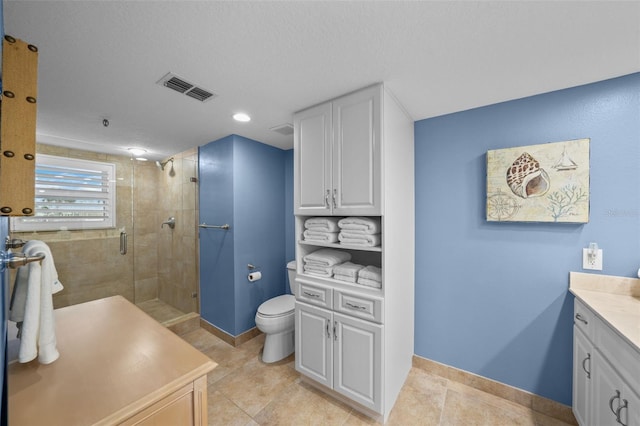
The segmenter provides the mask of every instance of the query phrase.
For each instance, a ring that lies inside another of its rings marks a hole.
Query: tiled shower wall
[[[116,163],[117,193],[116,229],[12,233],[13,238],[36,239],[46,241],[52,251],[59,277],[65,289],[54,296],[54,307],[61,307],[115,295],[121,295],[135,303],[158,298],[184,312],[198,312],[198,299],[191,296],[198,289],[196,228],[197,222],[197,184],[188,179],[197,176],[197,149],[175,155],[173,173],[170,168],[171,163],[162,171],[152,162],[138,162],[127,156],[117,156],[60,147],[38,144],[37,153]],[[123,229],[129,235],[128,254],[120,255],[120,233]],[[170,230],[166,225],[163,229],[160,224],[170,216],[176,216],[176,229]]]
[[[158,184],[156,198],[158,216],[157,225],[158,298],[184,312],[199,312],[198,293],[198,243],[197,239],[198,209],[197,201],[198,187],[197,179],[198,155],[197,148],[173,156],[174,161],[167,164],[163,172],[156,168],[161,174]],[[170,217],[175,217],[175,229],[171,230],[167,225],[160,229],[160,224]]]

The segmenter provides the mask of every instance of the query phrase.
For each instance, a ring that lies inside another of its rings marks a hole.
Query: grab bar
[[[19,267],[27,265],[29,263],[43,260],[46,254],[40,253],[34,256],[28,256],[23,253],[11,253],[8,258],[1,259],[3,266],[12,269],[16,269]]]
[[[199,228],[216,229],[230,230],[230,226],[229,224],[219,225],[208,225],[205,223],[203,223],[198,225]]]
[[[123,230],[120,234],[120,254],[122,255],[126,255],[127,253],[127,247],[128,237],[126,232],[124,231]]]

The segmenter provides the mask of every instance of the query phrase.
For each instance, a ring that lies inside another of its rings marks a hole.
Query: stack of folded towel
[[[381,268],[375,266],[369,265],[358,271],[357,283],[363,285],[376,288],[381,288],[382,276],[381,272]]]
[[[351,260],[351,254],[340,250],[325,248],[311,253],[303,257],[304,265],[304,272],[311,274],[328,278],[332,277],[334,272],[334,266]]]
[[[341,244],[358,246],[371,247],[379,246],[381,242],[381,225],[380,218],[364,217],[347,217],[339,220],[338,224],[340,231],[338,238]]]
[[[339,265],[336,265],[333,270],[334,274],[333,278],[337,280],[345,281],[347,282],[356,283],[358,274],[359,271],[364,268],[364,266],[356,264],[350,262],[346,262]]]
[[[303,233],[304,240],[314,242],[333,243],[338,241],[339,228],[338,223],[339,218],[331,217],[315,217],[306,219],[304,225],[305,229]]]

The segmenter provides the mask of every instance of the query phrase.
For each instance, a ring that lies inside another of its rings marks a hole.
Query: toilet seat
[[[268,300],[260,305],[257,311],[258,315],[271,318],[285,316],[293,313],[295,306],[295,296],[286,294]]]

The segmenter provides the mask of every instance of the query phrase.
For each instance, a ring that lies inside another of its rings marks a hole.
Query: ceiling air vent
[[[290,135],[294,133],[294,129],[292,125],[288,123],[284,123],[286,124],[279,125],[271,128],[269,129],[271,130],[286,136]]]
[[[215,93],[197,86],[174,74],[169,72],[159,80],[156,83],[203,102],[216,97]]]

